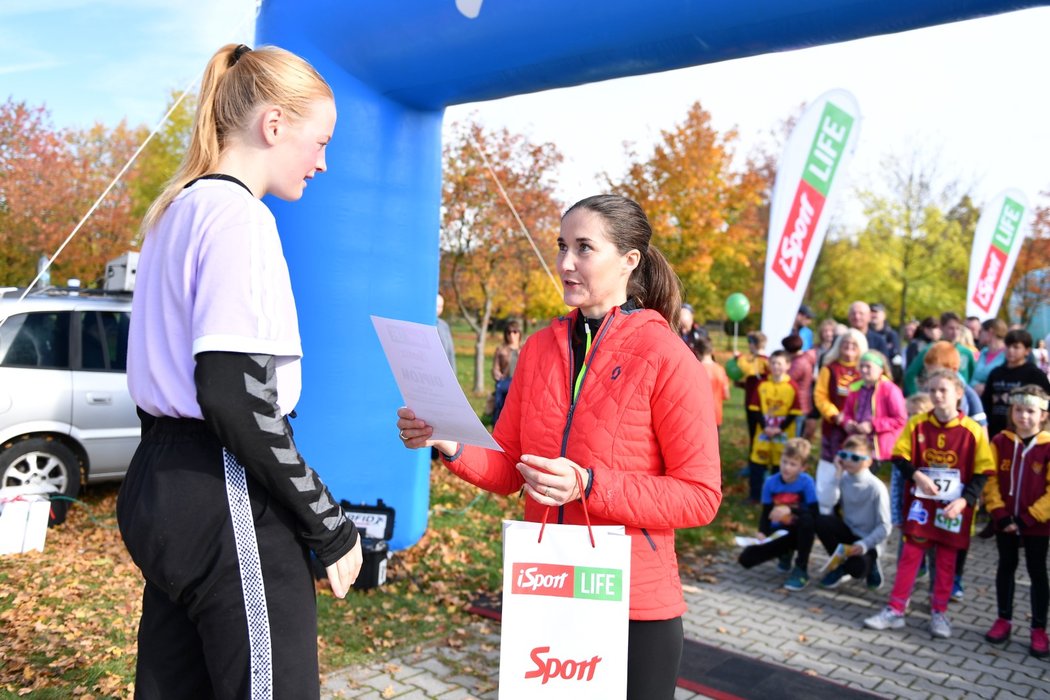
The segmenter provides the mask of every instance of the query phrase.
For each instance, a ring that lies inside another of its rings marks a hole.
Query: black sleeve
[[[982,493],[988,478],[988,474],[975,474],[963,490],[962,496],[966,501],[968,506],[973,507]]]
[[[296,447],[288,423],[280,414],[277,404],[275,361],[272,356],[225,352],[204,352],[196,356],[195,380],[198,400],[205,422],[238,461],[273,497],[291,510],[300,525],[299,536],[315,553],[324,566],[332,565],[353,548],[358,538],[356,527],[346,517],[316,473],[306,464]]]
[[[899,457],[895,457],[892,461],[894,468],[896,468],[904,479],[912,479],[916,470],[914,466],[909,461]]]
[[[769,518],[773,505],[771,504],[763,504],[759,522],[759,531],[766,535],[773,533],[773,527]]]

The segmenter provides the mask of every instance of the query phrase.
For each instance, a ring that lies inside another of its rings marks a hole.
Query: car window
[[[0,366],[11,367],[30,367],[56,369],[69,369],[69,330],[70,312],[50,311],[17,314],[8,318],[0,328]]]
[[[112,311],[101,312],[81,312],[80,318],[81,352],[81,368],[88,370],[126,371],[126,364],[130,316],[128,312]]]

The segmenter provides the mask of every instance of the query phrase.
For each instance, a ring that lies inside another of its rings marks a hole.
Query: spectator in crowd
[[[870,328],[881,335],[885,340],[887,348],[886,356],[890,363],[891,367],[887,369],[887,375],[892,377],[895,381],[899,381],[903,373],[903,361],[901,341],[896,331],[887,323],[885,306],[880,303],[874,303],[870,305],[871,311],[871,317]]]
[[[749,444],[753,443],[756,432],[762,421],[762,415],[760,410],[750,408],[759,404],[757,392],[758,385],[769,375],[769,364],[765,349],[767,340],[765,335],[759,331],[753,331],[747,334],[748,352],[744,354],[734,352],[738,367],[744,376],[740,384],[744,390],[744,403],[749,435]]]
[[[835,458],[836,473],[835,488],[841,514],[819,515],[816,520],[816,533],[829,555],[842,547],[843,562],[826,573],[820,582],[822,588],[833,588],[850,579],[864,580],[869,590],[879,590],[884,583],[879,561],[883,545],[892,530],[889,496],[885,484],[869,471],[873,463],[870,441],[864,436],[856,434],[845,439]]]
[[[960,359],[959,373],[967,384],[971,381],[976,361],[973,352],[961,342],[961,333],[963,326],[960,317],[956,313],[949,311],[943,313],[940,318],[940,326],[943,340],[953,344],[959,353]],[[920,352],[908,366],[905,372],[903,389],[906,396],[918,391],[917,378],[922,371],[924,365],[923,352]]]
[[[817,512],[817,502],[813,478],[805,473],[811,450],[811,444],[803,438],[791,438],[786,442],[780,455],[779,470],[764,481],[761,496],[762,509],[759,524],[759,532],[763,542],[745,548],[739,556],[739,563],[747,569],[775,558],[779,559],[778,569],[790,573],[784,584],[785,589],[795,591],[804,589],[808,583],[808,562],[814,540],[814,525]],[[787,533],[778,537],[769,537],[780,529]],[[792,552],[796,557],[795,567],[791,566]]]
[[[782,345],[789,358],[789,363],[788,375],[795,384],[798,394],[798,399],[801,415],[799,419],[795,421],[796,434],[801,435],[804,428],[803,417],[808,416],[812,409],[812,392],[814,380],[814,366],[812,353],[802,351],[802,340],[798,335],[792,334],[782,340]]]
[[[920,564],[927,550],[936,544],[936,574],[932,591],[930,632],[934,637],[949,638],[953,634],[946,614],[958,550],[968,546],[975,504],[980,495],[989,474],[995,467],[984,430],[972,420],[960,414],[958,406],[964,384],[958,374],[942,368],[931,373],[927,380],[927,388],[934,406],[933,411],[911,418],[894,449],[894,465],[906,480],[903,535],[904,543],[893,587],[887,607],[878,614],[864,620],[865,627],[881,630],[904,627],[905,615]],[[940,454],[951,454],[954,459],[949,467],[945,467]],[[927,447],[937,445],[936,451]]]
[[[970,381],[970,385],[978,395],[983,393],[985,383],[991,370],[1005,363],[1005,337],[1008,331],[1007,325],[1003,320],[996,318],[986,320],[980,327],[978,343],[981,349],[976,361],[973,375]]]
[[[769,356],[769,376],[759,383],[755,393],[758,399],[754,404],[749,404],[748,409],[759,413],[762,422],[753,439],[749,463],[750,500],[757,504],[760,498],[767,468],[775,468],[779,462],[782,449],[789,436],[795,434],[794,422],[799,419],[798,389],[788,375],[789,360],[785,350],[777,350]]]
[[[862,436],[872,444],[868,452],[874,461],[871,467],[876,468],[891,459],[893,447],[907,421],[904,398],[900,388],[889,378],[886,358],[879,351],[870,350],[861,356],[859,363],[860,380],[852,384],[842,410],[845,419],[843,425],[847,433]]]
[[[939,319],[931,316],[923,319],[917,326],[905,352],[905,368],[910,367],[917,357],[932,343],[940,339],[941,335]],[[905,394],[909,395],[908,387],[904,387]]]
[[[810,326],[814,316],[811,308],[807,304],[802,304],[797,312],[795,321],[793,325],[793,334],[798,335],[802,341],[802,350],[806,351],[813,347],[813,332]]]
[[[1047,344],[1045,340],[1041,339],[1036,342],[1036,346],[1032,351],[1033,360],[1039,369],[1045,373],[1050,374],[1050,353],[1047,348]]]
[[[833,319],[828,318],[822,321],[818,327],[817,344],[806,353],[812,357],[814,365],[814,390],[819,370],[824,364],[824,359],[834,343],[838,330],[838,323]],[[814,403],[805,418],[802,436],[809,440],[813,440],[821,423],[821,416],[820,412]]]
[[[1027,330],[1010,330],[1005,337],[1005,362],[990,372],[981,397],[988,419],[988,435],[993,438],[1006,427],[1010,409],[1009,394],[1012,389],[1030,384],[1040,387],[1045,391],[1050,392],[1050,382],[1046,373],[1042,372],[1035,364],[1029,361],[1029,355],[1032,349],[1032,336]]]
[[[1030,654],[1038,658],[1050,656],[1046,627],[1050,593],[1047,570],[1047,557],[1050,534],[1050,435],[1047,428],[1050,394],[1033,384],[1010,390],[1009,430],[1001,431],[991,442],[993,461],[996,466],[984,488],[985,504],[996,532],[996,540],[999,556],[996,578],[998,618],[984,637],[993,644],[1005,643],[1011,633],[1015,577],[1020,549],[1024,549],[1027,569],[1031,583],[1031,631]]]
[[[983,326],[983,325],[979,317],[975,316],[967,316],[964,321],[964,325],[970,332],[972,337],[978,340],[977,344],[979,351],[983,346],[980,341],[980,332]]]
[[[497,421],[502,410],[516,368],[522,340],[522,333],[521,324],[516,320],[510,320],[506,325],[503,335],[504,342],[497,349],[494,355],[492,370],[492,376],[495,383],[493,412],[492,416],[493,424]]]
[[[695,352],[697,341],[708,338],[708,333],[704,327],[695,322],[694,308],[688,303],[683,303],[679,313],[678,326],[679,335],[689,348]]]
[[[906,350],[907,346],[914,337],[916,329],[919,327],[919,322],[912,318],[901,326],[900,337],[901,347]]]
[[[444,309],[445,301],[442,295],[438,293],[436,310],[437,318],[436,325],[440,341],[449,363],[453,370],[453,375],[457,373],[456,358],[454,344],[449,324],[441,317]]]
[[[860,379],[858,364],[861,355],[868,351],[866,338],[858,329],[850,328],[837,338],[832,348],[825,357],[827,363],[820,369],[814,392],[814,403],[823,418],[820,456],[816,472],[816,485],[821,514],[829,514],[834,506],[833,482],[835,477],[834,457],[841,443],[847,435],[843,426],[845,418],[842,412],[852,384]]]
[[[890,494],[890,507],[892,524],[899,529],[903,526],[904,479],[898,469],[891,469],[891,477],[889,490]],[[914,416],[931,411],[933,407],[929,394],[922,391],[904,399],[909,420]],[[918,572],[918,578],[924,578],[927,574],[926,558],[924,556]],[[903,541],[902,537],[898,542],[897,555],[899,561]]]
[[[876,350],[889,357],[889,351],[886,340],[882,334],[874,330],[871,326],[872,311],[869,305],[862,301],[856,301],[851,304],[848,311],[848,325],[864,334],[868,344],[868,348]]]
[[[697,340],[694,349],[694,353],[703,365],[711,384],[711,391],[714,403],[716,425],[720,428],[723,422],[723,403],[729,399],[731,383],[725,369],[713,360],[713,347],[710,339],[705,337]]]

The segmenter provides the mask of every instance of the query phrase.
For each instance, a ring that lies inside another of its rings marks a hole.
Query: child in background
[[[886,486],[869,470],[873,463],[872,444],[865,435],[853,434],[845,440],[836,455],[837,485],[842,516],[834,514],[818,516],[815,527],[817,536],[829,554],[833,553],[840,545],[844,545],[845,561],[827,573],[819,583],[822,588],[833,588],[851,578],[865,580],[869,590],[879,590],[883,582],[879,561],[882,545],[892,531],[889,497]]]
[[[891,458],[893,447],[907,420],[904,397],[900,389],[890,378],[888,361],[879,351],[870,350],[861,356],[859,366],[861,380],[852,384],[842,412],[845,417],[843,425],[847,433],[863,436],[873,444],[870,453],[874,460],[873,470]]]
[[[694,342],[694,353],[704,366],[710,381],[715,412],[716,425],[720,428],[723,421],[723,403],[730,398],[730,381],[724,368],[713,360],[713,345],[708,337],[698,337]]]
[[[747,354],[734,353],[737,364],[744,377],[740,385],[744,390],[744,402],[749,434],[749,445],[753,441],[762,421],[761,411],[749,407],[758,405],[757,389],[760,383],[768,376],[769,370],[768,358],[764,353],[765,345],[767,340],[765,335],[757,330],[747,334],[748,350]]]
[[[1008,403],[1009,393],[1012,389],[1029,384],[1037,385],[1045,391],[1050,392],[1050,382],[1046,373],[1040,370],[1028,357],[1033,347],[1033,338],[1026,330],[1016,329],[1007,333],[1005,337],[1005,363],[990,371],[981,399],[988,416],[988,428],[989,438],[993,437],[1006,427],[1010,407]]]
[[[1003,430],[991,440],[991,449],[996,469],[990,476],[984,490],[984,500],[995,528],[999,559],[996,577],[998,618],[984,638],[994,644],[1001,644],[1010,638],[1015,579],[1020,547],[1024,547],[1026,567],[1031,581],[1031,628],[1030,655],[1039,658],[1050,656],[1046,629],[1050,592],[1047,570],[1047,556],[1050,539],[1050,434],[1047,430],[1050,405],[1050,394],[1036,385],[1026,385],[1011,391],[1009,396],[1010,412],[1008,416],[1011,429]]]
[[[867,627],[880,630],[903,627],[905,613],[921,561],[927,549],[936,544],[936,575],[932,594],[930,631],[933,637],[947,638],[951,637],[951,625],[945,613],[951,593],[957,551],[968,546],[974,507],[989,475],[995,467],[984,429],[958,410],[964,384],[958,373],[942,369],[933,371],[927,379],[926,387],[933,403],[933,410],[910,419],[894,450],[894,466],[906,480],[904,507],[903,545],[893,589],[887,607],[878,614],[863,621]]]
[[[759,527],[760,535],[767,537],[779,529],[787,530],[787,535],[745,548],[738,559],[746,569],[779,557],[778,568],[783,571],[791,570],[783,588],[794,591],[801,590],[808,584],[808,562],[814,539],[814,523],[817,512],[817,505],[814,481],[805,471],[811,451],[811,444],[803,438],[791,438],[786,441],[780,456],[779,471],[765,480],[761,495],[762,509]],[[791,552],[797,552],[795,568],[791,568]]]
[[[838,336],[825,358],[825,365],[820,369],[814,391],[813,400],[823,419],[820,455],[815,478],[821,514],[830,514],[835,502],[832,483],[835,478],[834,456],[847,435],[843,426],[845,418],[842,412],[851,385],[860,379],[858,364],[860,356],[868,350],[867,340],[864,334],[855,329],[848,329]]]
[[[889,490],[890,494],[891,522],[898,529],[903,528],[903,507],[905,479],[897,469],[891,469],[891,477]],[[920,414],[930,412],[933,408],[933,404],[928,393],[921,392],[908,397],[905,401],[906,410],[910,418]],[[917,573],[917,578],[924,578],[927,574],[926,558],[924,558]],[[898,543],[897,555],[899,560],[904,540],[902,535]]]
[[[770,376],[760,383],[756,392],[757,402],[748,406],[749,410],[757,411],[762,417],[762,424],[753,439],[749,466],[750,500],[757,504],[761,495],[767,467],[775,468],[779,461],[781,451],[788,437],[791,426],[801,415],[798,402],[798,390],[787,374],[789,363],[787,353],[779,349],[769,357]]]

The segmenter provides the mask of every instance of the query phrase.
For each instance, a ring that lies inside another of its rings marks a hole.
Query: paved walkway
[[[982,637],[995,618],[994,574],[997,557],[993,540],[973,540],[965,576],[966,600],[952,603],[949,610],[954,635],[952,640],[933,640],[928,633],[929,609],[925,581],[917,586],[906,629],[881,632],[864,629],[861,621],[884,606],[895,570],[894,556],[883,557],[887,585],[879,592],[869,592],[861,583],[849,582],[832,591],[821,590],[813,583],[803,592],[789,593],[779,587],[783,577],[772,562],[745,572],[728,551],[696,580],[683,577],[689,609],[685,617],[686,637],[888,697],[913,698],[1050,698],[1050,663],[1028,656],[1029,585],[1022,561],[1016,592],[1014,638],[1001,648],[987,644]],[[330,673],[324,680],[324,698],[424,700],[438,697],[442,700],[496,699],[499,647],[499,623],[480,620],[472,624],[461,649],[435,644],[392,659]],[[818,542],[809,568],[815,573],[827,558]],[[706,697],[679,689],[675,700],[692,700]],[[896,534],[887,549],[896,552]]]

